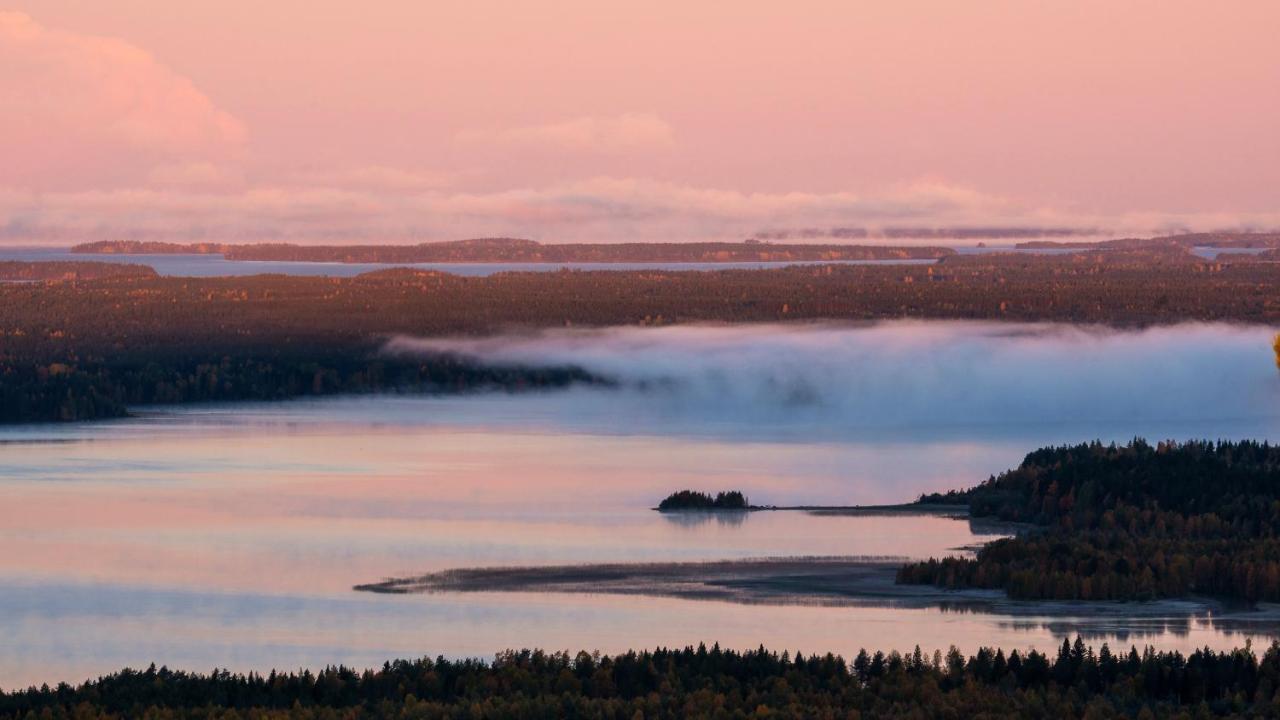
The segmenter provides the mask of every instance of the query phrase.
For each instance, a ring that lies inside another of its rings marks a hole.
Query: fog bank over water
[[[484,363],[541,366],[575,365],[621,382],[619,391],[573,391],[557,404],[566,419],[602,418],[624,431],[650,424],[672,430],[714,427],[720,432],[810,432],[837,438],[914,430],[925,433],[1007,432],[1015,436],[1036,426],[1059,425],[1086,428],[1090,436],[1167,433],[1214,437],[1263,434],[1277,426],[1280,382],[1271,345],[1274,331],[1265,327],[1197,324],[1129,331],[1067,325],[905,321],[863,325],[688,326],[555,331],[463,339],[394,338],[386,348],[393,353],[455,353]]]

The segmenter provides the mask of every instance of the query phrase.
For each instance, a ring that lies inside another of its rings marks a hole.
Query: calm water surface
[[[190,277],[243,276],[278,274],[305,276],[351,277],[364,273],[400,267],[442,271],[461,276],[487,276],[502,272],[552,272],[562,270],[677,270],[700,271],[739,269],[766,269],[802,265],[832,264],[893,265],[935,264],[933,259],[760,262],[535,263],[354,263],[287,261],[247,261],[227,260],[220,254],[148,254],[114,255],[75,254],[64,250],[36,249],[0,249],[0,260],[35,261],[92,261],[139,264],[150,266],[160,275]]]
[[[1094,438],[1280,437],[1279,386],[1267,329],[1199,326],[1122,334],[1075,328],[947,323],[907,323],[857,327],[689,328],[528,336],[455,347],[484,359],[559,362],[567,358],[622,380],[622,390],[455,397],[370,397],[145,411],[119,422],[0,429],[0,686],[79,679],[128,665],[253,669],[379,664],[387,658],[432,654],[488,656],[507,647],[622,649],[707,642],[853,654],[860,647],[1050,647],[1078,631],[1100,640],[1181,648],[1267,643],[1279,630],[1271,620],[1221,622],[1205,617],[1096,618],[1077,612],[1024,617],[928,610],[751,605],[637,597],[517,594],[382,596],[351,592],[354,583],[459,566],[710,559],[795,555],[930,556],[992,538],[966,521],[926,517],[820,517],[791,512],[755,513],[743,518],[671,518],[646,509],[672,489],[741,489],[759,503],[880,503],[907,500],[924,491],[969,485],[1015,464],[1034,446]]]

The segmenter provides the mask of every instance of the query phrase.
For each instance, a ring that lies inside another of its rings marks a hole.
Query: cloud
[[[290,178],[294,184],[306,187],[318,187],[399,193],[437,189],[454,184],[458,175],[454,173],[418,170],[408,170],[380,165],[374,165],[347,169],[312,171],[296,173]]]
[[[556,123],[499,129],[464,129],[454,137],[461,144],[473,146],[492,146],[501,149],[525,149],[604,153],[661,149],[674,145],[674,133],[670,125],[660,117],[649,113],[627,113],[615,116],[585,116]]]
[[[902,188],[881,196],[865,197],[847,193],[747,193],[638,179],[604,178],[557,184],[543,188],[474,193],[416,189],[415,176],[390,175],[377,182],[353,183],[346,177],[331,183],[254,186],[230,193],[172,187],[56,193],[0,192],[0,239],[79,239],[108,236],[219,239],[291,238],[298,239],[442,239],[486,235],[518,235],[550,240],[681,240],[740,239],[765,226],[785,226],[803,223],[896,222],[906,219],[974,217],[998,214],[1006,203],[974,193],[934,186]],[[190,187],[202,180],[218,180],[217,168],[198,166],[167,170],[162,179]]]
[[[497,365],[576,366],[621,382],[620,391],[583,391],[543,400],[554,422],[593,432],[714,433],[749,437],[858,440],[935,437],[1030,438],[1024,446],[1105,438],[1123,441],[1138,434],[1157,440],[1174,437],[1266,436],[1278,416],[1273,399],[1280,386],[1271,349],[1272,329],[1256,326],[1188,325],[1129,332],[1061,325],[901,321],[863,325],[821,324],[770,326],[686,326],[553,331],[482,338],[431,339],[397,338],[386,346],[389,353],[456,353]]]
[[[646,241],[739,240],[765,229],[852,226],[868,228],[984,226],[1103,228],[1113,235],[1149,235],[1171,229],[1280,228],[1280,215],[1069,215],[1046,208],[1026,207],[1008,199],[935,182],[897,186],[878,193],[752,193],[643,179],[601,178],[493,192],[466,192],[419,188],[433,182],[430,175],[371,172],[361,182],[344,173],[285,184],[234,186],[224,182],[217,166],[179,166],[160,174],[166,186],[68,192],[0,191],[0,239],[16,242],[56,242],[120,237],[235,241],[273,239],[300,241],[427,241],[483,236],[521,236],[547,241]]]
[[[581,177],[572,167],[633,166],[633,160],[675,147],[675,132],[663,118],[647,112],[584,116],[540,125],[463,130],[454,137],[472,169],[484,166],[469,159],[489,155],[513,164],[518,155],[529,164],[565,172],[564,179],[539,185],[466,191],[484,170],[443,167],[450,172],[374,164],[304,170],[248,155],[244,126],[185,78],[127,41],[48,28],[23,13],[0,11],[0,242],[61,242],[125,237],[180,240],[421,241],[497,235],[530,237],[546,241],[630,241],[738,240],[771,230],[798,230],[796,237],[818,237],[805,228],[1005,226],[1103,229],[1113,234],[1145,234],[1175,229],[1280,228],[1280,213],[1243,215],[1150,213],[1105,216],[1064,213],[945,182],[902,183],[873,192],[755,192],[636,177]],[[580,164],[556,162],[577,153]]]
[[[245,132],[240,122],[218,107],[186,78],[169,69],[144,50],[125,41],[46,28],[24,13],[0,11],[0,109],[0,156],[0,183],[32,188],[92,187],[96,183],[143,178],[155,164],[223,158],[241,145]]]
[[[239,168],[205,161],[166,164],[153,167],[148,173],[147,181],[150,186],[196,190],[226,190],[244,186],[244,178]]]

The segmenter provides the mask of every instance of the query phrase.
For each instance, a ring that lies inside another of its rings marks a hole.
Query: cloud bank
[[[295,241],[377,241],[419,242],[485,236],[515,236],[547,241],[584,241],[591,242],[740,240],[767,229],[856,226],[875,230],[886,227],[1040,227],[1094,229],[1109,235],[1145,235],[1184,230],[1280,227],[1280,213],[1242,216],[1233,214],[1072,216],[1045,209],[1025,208],[1010,200],[959,187],[933,183],[905,185],[880,193],[751,193],[652,180],[605,177],[504,191],[470,192],[432,188],[449,181],[441,176],[375,168],[347,173],[311,174],[286,183],[243,186],[240,175],[213,164],[164,166],[151,172],[164,186],[45,193],[0,186],[0,242],[68,242],[108,238],[241,241],[273,239]]]
[[[617,392],[583,391],[560,407],[565,422],[584,422],[623,431],[702,432],[712,427],[733,434],[848,438],[910,438],[930,433],[989,436],[1035,435],[1041,441],[1080,441],[1114,433],[1119,440],[1133,435],[1226,437],[1239,431],[1256,436],[1280,431],[1280,414],[1275,410],[1280,383],[1271,348],[1271,329],[1213,325],[1192,325],[1127,332],[1054,325],[896,322],[861,326],[690,326],[569,331],[475,339],[395,339],[386,350],[395,353],[451,352],[495,364],[574,365],[620,380],[626,388]]]

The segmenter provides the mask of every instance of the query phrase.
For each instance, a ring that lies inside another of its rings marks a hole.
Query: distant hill
[[[71,252],[79,254],[112,254],[125,255],[148,254],[222,254],[228,245],[217,243],[179,243],[148,241],[97,241],[73,246]]]
[[[754,234],[753,239],[766,241],[775,240],[858,239],[920,240],[924,239],[949,241],[960,240],[1006,240],[1028,238],[1058,238],[1100,235],[1102,231],[1089,228],[1017,226],[948,226],[939,227],[907,226],[892,226],[873,229],[862,227],[842,227],[763,230]]]
[[[1122,238],[1100,241],[1069,241],[1037,240],[1018,243],[1015,248],[1025,250],[1043,249],[1128,250],[1148,250],[1164,248],[1220,247],[1225,248],[1280,248],[1280,232],[1215,232],[1207,233],[1182,234],[1147,238]]]
[[[187,244],[127,241],[103,241],[74,246],[71,252],[84,254],[220,254],[229,260],[364,263],[446,263],[450,262],[599,263],[672,262],[779,262],[936,259],[956,254],[951,248],[836,245],[780,245],[756,241],[703,243],[543,244],[532,240],[512,238],[478,238],[465,240],[407,245],[304,245],[272,243],[239,245],[210,243]]]

